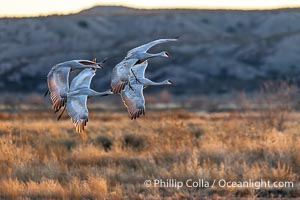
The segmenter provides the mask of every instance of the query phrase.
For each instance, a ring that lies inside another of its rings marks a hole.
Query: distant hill
[[[120,6],[98,6],[85,10],[82,11],[78,14],[87,15],[108,15],[123,14],[127,14],[131,12],[135,12],[138,10],[132,8]]]
[[[170,10],[141,10],[123,7],[107,6],[99,6],[68,16],[55,16],[17,19],[4,18],[0,20],[0,91],[36,91],[41,92],[46,89],[46,76],[51,67],[55,64],[69,59],[88,59],[109,57],[109,61],[104,70],[98,71],[93,83],[92,87],[97,90],[108,88],[111,69],[125,56],[127,51],[132,48],[158,38],[169,38],[180,36],[180,41],[176,43],[163,44],[152,49],[152,52],[167,50],[173,55],[171,59],[156,58],[150,61],[147,74],[151,78],[156,81],[171,78],[177,85],[168,89],[173,93],[189,95],[229,93],[235,91],[243,90],[254,91],[262,81],[269,79],[286,78],[293,78],[300,80],[300,9],[291,9],[264,11],[184,10],[180,9]]]

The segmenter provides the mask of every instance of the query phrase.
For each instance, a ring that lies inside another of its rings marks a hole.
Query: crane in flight
[[[60,63],[52,67],[52,68],[49,73],[48,72],[47,79],[48,89],[45,95],[50,94],[51,102],[52,100],[52,107],[56,113],[57,112],[61,109],[60,108],[65,106],[66,97],[67,93],[69,90],[69,76],[70,72],[75,70],[80,69],[90,68],[99,69],[103,67],[103,63],[107,60],[105,60],[100,63],[96,63],[96,59],[92,60],[94,61],[86,60],[73,60]]]
[[[70,117],[77,133],[84,134],[84,130],[88,120],[88,110],[87,101],[89,97],[100,96],[104,96],[114,94],[120,94],[121,98],[129,113],[131,119],[136,119],[145,114],[145,100],[143,92],[146,87],[152,85],[156,86],[163,85],[173,85],[172,81],[168,79],[160,82],[155,82],[145,77],[145,73],[148,65],[148,59],[155,57],[170,57],[169,53],[165,51],[158,53],[148,53],[147,51],[154,46],[160,44],[175,41],[177,41],[176,37],[175,39],[159,39],[137,47],[128,51],[125,58],[113,68],[111,80],[111,89],[102,92],[98,92],[90,88],[92,80],[96,73],[96,69],[101,69],[106,59],[99,63],[94,58],[92,61],[88,60],[73,60],[60,63],[52,67],[47,77],[48,90],[45,95],[50,94],[52,102],[52,108],[57,112],[63,107],[62,111],[58,118],[58,121],[66,109],[68,114]],[[69,85],[69,73],[76,70],[82,70],[73,79]]]
[[[166,51],[165,51],[158,53],[153,54],[147,52],[149,49],[156,45],[168,42],[176,41],[179,39],[160,39],[153,41],[135,48],[127,52],[127,56],[119,63],[114,67],[112,73],[111,86],[113,93],[120,93],[124,89],[126,84],[129,83],[129,79],[130,73],[130,71],[138,82],[139,80],[138,78],[132,70],[136,64],[140,64],[149,59],[155,57],[168,57],[171,55]]]

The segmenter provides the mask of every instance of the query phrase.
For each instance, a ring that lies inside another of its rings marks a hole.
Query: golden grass
[[[7,199],[24,199],[28,198],[43,199],[154,199],[181,198],[210,198],[227,197],[231,198],[282,197],[298,197],[300,192],[297,188],[299,184],[300,162],[300,122],[300,115],[294,113],[285,124],[285,128],[282,132],[274,128],[262,129],[255,125],[256,115],[242,117],[237,113],[194,114],[186,111],[154,112],[148,112],[147,116],[132,122],[125,113],[98,113],[92,110],[86,132],[90,137],[84,142],[75,132],[70,120],[66,117],[56,123],[55,117],[47,112],[39,113],[21,113],[15,114],[1,113],[0,136],[0,198]],[[184,181],[190,178],[195,179],[205,179],[211,183],[214,179],[237,180],[247,180],[294,181],[294,189],[287,188],[275,189],[270,188],[258,190],[247,188],[191,188],[183,187],[179,189],[170,188],[147,187],[143,184],[146,179],[175,179],[179,181]],[[253,123],[247,123],[250,116]]]

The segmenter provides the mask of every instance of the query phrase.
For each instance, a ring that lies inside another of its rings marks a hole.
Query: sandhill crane
[[[91,89],[90,86],[92,78],[95,76],[95,69],[87,68],[82,71],[73,79],[71,83],[69,92],[67,93],[67,97],[66,106],[69,117],[70,116],[73,123],[78,133],[82,133],[86,124],[88,121],[88,116],[87,99],[88,97],[97,96],[104,96],[112,94],[114,94],[109,90],[102,92],[97,92]]]
[[[49,92],[52,102],[52,107],[55,111],[55,112],[59,111],[61,107],[65,106],[65,101],[66,95],[69,90],[69,75],[70,71],[73,71],[77,69],[92,68],[102,68],[102,65],[106,60],[100,63],[96,63],[94,58],[94,60],[93,61],[85,60],[73,60],[60,63],[52,67],[50,71],[47,76],[48,90],[45,94],[45,97]]]
[[[128,52],[126,57],[119,63],[113,68],[111,83],[112,91],[115,93],[120,93],[127,83],[128,83],[129,79],[130,71],[133,66],[137,64],[139,64],[149,59],[149,58],[158,57],[169,57],[169,53],[165,51],[158,53],[154,54],[148,53],[147,52],[150,48],[158,44],[174,41],[177,41],[177,39],[159,39],[143,45],[135,48],[129,51]],[[135,74],[133,72],[133,74],[137,80],[138,81]]]
[[[132,71],[130,71],[129,83],[125,86],[124,90],[121,91],[121,95],[124,105],[126,106],[131,118],[131,119],[135,119],[139,117],[141,115],[145,115],[145,99],[143,93],[143,89],[149,85],[169,85],[173,84],[171,80],[167,80],[160,82],[154,82],[149,79],[145,77],[145,71],[148,65],[148,61],[144,61],[143,63],[135,65],[135,66]],[[139,81],[136,80],[137,77]],[[134,75],[135,72],[135,77]]]

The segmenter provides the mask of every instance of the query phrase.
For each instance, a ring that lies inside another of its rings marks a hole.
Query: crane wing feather
[[[83,70],[72,80],[70,88],[70,91],[74,91],[80,88],[90,88],[91,81],[92,79],[95,75],[95,70],[90,68],[87,68]]]
[[[52,106],[55,111],[57,111],[62,107],[65,105],[65,98],[69,89],[69,78],[70,68],[54,68],[48,73],[47,80],[48,86],[52,102]]]
[[[68,97],[67,104],[66,103],[68,115],[70,116],[73,123],[78,133],[82,133],[83,132],[87,122],[88,122],[88,118],[87,99],[87,95],[82,95],[78,96],[74,96]]]
[[[160,39],[153,41],[143,45],[137,47],[129,51],[128,51],[127,55],[134,54],[132,53],[139,52],[147,52],[149,49],[158,44],[174,41],[177,41],[177,39]]]
[[[132,69],[133,70],[135,74],[138,79],[144,79],[145,77],[145,72],[148,65],[148,61],[144,61],[143,63],[135,65],[134,66]],[[130,76],[132,77],[133,75],[131,72]]]
[[[126,106],[131,118],[131,119],[135,119],[139,117],[141,114],[145,114],[145,101],[143,93],[143,85],[138,84],[134,84],[136,85],[133,85],[133,90],[129,88],[128,84],[121,93],[121,95],[124,105]]]

